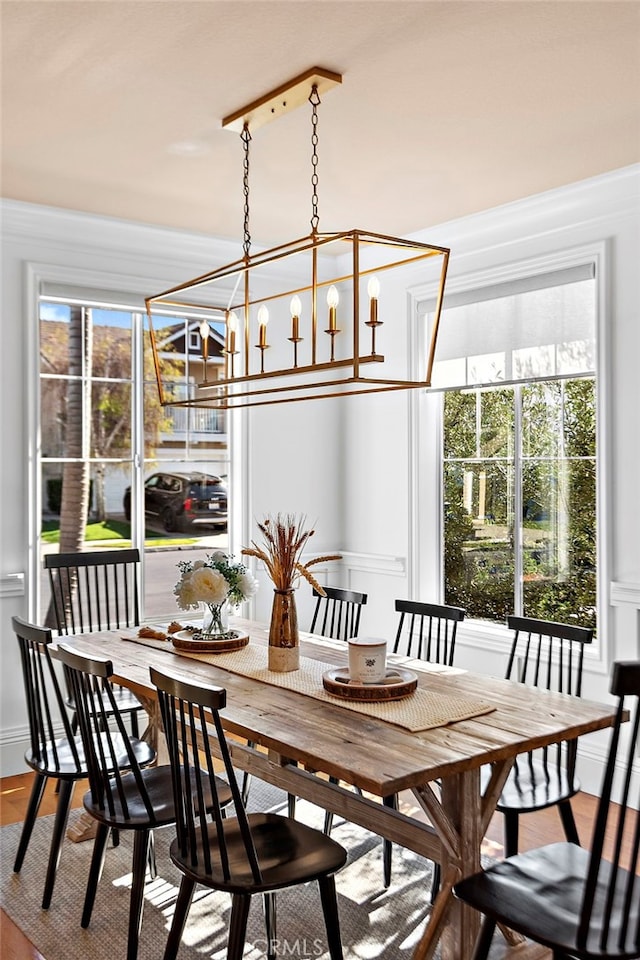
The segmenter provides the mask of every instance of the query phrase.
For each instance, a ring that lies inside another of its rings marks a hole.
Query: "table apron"
[[[342,787],[280,759],[277,755],[267,755],[243,744],[228,740],[234,766],[239,768],[298,797],[313,803],[425,857],[439,862],[441,858],[441,844],[434,828],[430,825],[406,816],[399,812]],[[216,752],[216,743],[211,740],[212,749]]]

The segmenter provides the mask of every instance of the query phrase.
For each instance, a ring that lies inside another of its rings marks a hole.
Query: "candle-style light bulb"
[[[210,326],[206,319],[203,319],[199,325],[199,333],[201,338],[202,350],[202,356],[205,363],[205,380],[206,378],[206,362],[208,358],[208,341],[210,333]]]
[[[269,313],[267,307],[263,304],[258,311],[259,335],[259,347],[267,347],[266,334],[266,329],[269,319]]]
[[[292,320],[292,339],[295,340],[299,339],[299,321],[302,308],[300,297],[298,295],[294,295],[290,302],[290,312]]]
[[[337,329],[336,322],[337,317],[336,310],[339,300],[339,294],[337,288],[332,284],[329,288],[327,294],[327,304],[329,308],[329,330],[334,331]]]
[[[376,323],[378,316],[378,300],[380,289],[380,283],[375,275],[369,279],[367,290],[370,300],[370,323]]]
[[[234,354],[236,350],[236,334],[238,327],[238,315],[233,311],[228,314],[227,321],[227,327],[229,339],[229,344],[228,349],[230,354]]]

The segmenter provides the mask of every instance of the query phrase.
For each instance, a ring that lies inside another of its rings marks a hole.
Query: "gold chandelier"
[[[428,387],[430,383],[450,250],[442,247],[355,229],[330,233],[319,231],[318,196],[318,108],[321,94],[343,81],[339,74],[315,67],[223,120],[222,126],[240,132],[243,145],[244,239],[241,259],[145,299],[160,401],[163,405],[226,408],[254,406],[301,400]],[[307,102],[311,105],[312,133],[312,210],[310,235],[252,254],[249,227],[249,148],[252,130]],[[407,308],[407,285],[398,274],[408,270],[412,286],[426,283],[437,288],[436,308],[430,324],[421,337],[422,359],[412,361],[412,375],[397,370],[399,350],[389,361],[378,349],[391,320],[396,322],[400,335]],[[181,336],[166,317],[184,318]],[[390,296],[379,301],[383,283]],[[394,310],[381,304],[393,301],[397,304]],[[416,264],[425,268],[417,278]]]

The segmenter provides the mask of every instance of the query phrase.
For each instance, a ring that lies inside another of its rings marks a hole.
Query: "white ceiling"
[[[640,2],[628,0],[302,0],[2,0],[2,195],[10,198],[237,238],[242,233],[242,146],[238,135],[222,129],[220,119],[315,64],[343,74],[343,84],[324,95],[319,121],[320,229],[359,229],[399,235],[640,161]],[[251,231],[255,241],[267,244],[308,234],[311,211],[310,112],[306,106],[256,131],[251,146]]]

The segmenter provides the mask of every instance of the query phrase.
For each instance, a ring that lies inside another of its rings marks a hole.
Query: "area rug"
[[[127,926],[132,845],[130,836],[123,832],[119,847],[109,847],[90,926],[86,931],[79,926],[93,841],[74,844],[65,840],[51,908],[44,912],[40,906],[53,817],[45,817],[37,822],[20,876],[11,871],[22,825],[14,824],[0,829],[1,903],[6,912],[47,960],[119,960],[126,956]],[[338,900],[345,960],[364,960],[375,957],[390,960],[409,958],[428,917],[431,863],[394,844],[392,886],[385,892],[382,881],[382,845],[379,838],[358,827],[336,818],[332,836],[349,850],[348,864],[337,876]],[[278,955],[296,960],[324,960],[328,954],[317,885],[313,883],[278,893]],[[158,878],[146,884],[139,960],[162,960],[181,876],[167,856],[174,829],[167,828],[156,831]],[[198,889],[185,931],[178,960],[221,960],[225,959],[230,907],[229,895]],[[256,960],[265,956],[264,926],[261,897],[253,897],[244,960]],[[254,779],[251,787],[249,808],[286,813],[286,795]],[[322,826],[323,812],[300,800],[296,816],[315,826]]]

